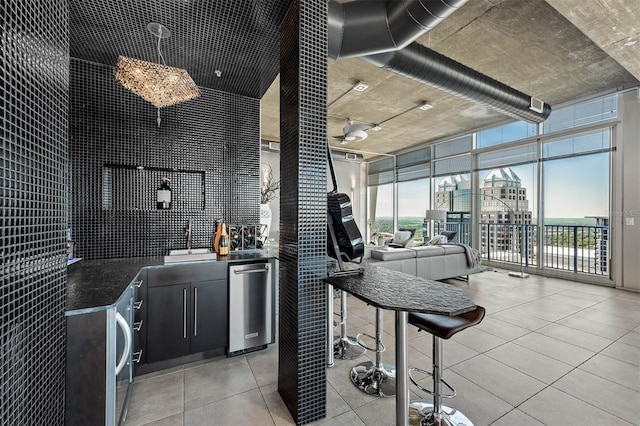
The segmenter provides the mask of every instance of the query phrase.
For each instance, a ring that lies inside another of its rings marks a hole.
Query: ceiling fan
[[[342,144],[354,141],[360,141],[366,139],[368,135],[365,130],[371,129],[375,125],[366,123],[362,124],[354,124],[354,121],[351,119],[347,119],[347,125],[343,129],[343,134],[341,135],[333,136],[333,138],[340,140]]]

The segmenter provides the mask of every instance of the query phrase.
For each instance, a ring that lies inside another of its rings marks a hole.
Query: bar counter
[[[326,278],[325,282],[335,288],[345,291],[375,307],[390,310],[396,311],[396,410],[396,425],[407,425],[409,420],[409,398],[407,352],[408,339],[407,334],[407,326],[408,312],[417,312],[441,315],[454,316],[476,309],[475,303],[465,295],[464,291],[458,287],[371,265],[365,265],[363,274],[336,276]]]

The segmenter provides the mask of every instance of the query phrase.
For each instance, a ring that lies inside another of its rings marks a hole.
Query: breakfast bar
[[[440,315],[453,316],[474,310],[476,306],[472,300],[458,287],[371,265],[365,265],[363,274],[344,275],[329,277],[324,280],[327,284],[350,294],[377,308],[396,311],[396,334],[395,338],[396,352],[396,425],[407,425],[409,417],[409,398],[407,352],[408,343],[407,330],[408,312],[415,312]]]

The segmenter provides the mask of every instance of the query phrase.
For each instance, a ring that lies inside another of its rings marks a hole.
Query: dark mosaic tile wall
[[[0,241],[0,425],[62,425],[64,417],[64,308],[66,273],[66,226],[67,110],[69,77],[68,10],[66,1],[4,0],[0,3],[0,92]]]
[[[191,218],[193,226],[193,247],[211,247],[216,220],[221,218],[232,224],[255,224],[259,222],[260,163],[259,100],[204,88],[199,98],[160,110],[161,123],[158,128],[156,108],[122,87],[113,77],[113,68],[73,59],[71,63],[70,113],[71,213],[70,220],[77,256],[90,259],[163,255],[166,249],[186,248],[184,229]],[[163,175],[171,178],[172,210],[156,210],[156,191]]]
[[[326,134],[326,3],[313,0],[300,0],[292,5],[281,26],[281,151],[280,170],[282,183],[280,197],[280,323],[278,390],[297,424],[307,424],[326,417],[326,287],[322,278],[326,276],[326,217],[327,213],[326,182],[327,147]]]

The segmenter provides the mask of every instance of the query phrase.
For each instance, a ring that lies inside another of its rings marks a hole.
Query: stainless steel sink
[[[186,249],[170,250],[168,255],[164,256],[164,263],[177,263],[181,262],[204,261],[209,261],[216,260],[216,254],[207,248],[199,248],[197,249]]]

